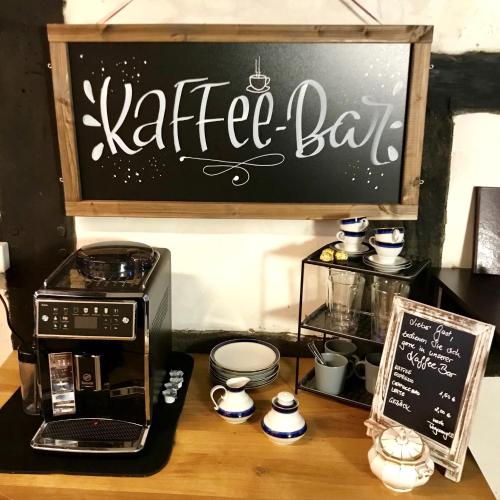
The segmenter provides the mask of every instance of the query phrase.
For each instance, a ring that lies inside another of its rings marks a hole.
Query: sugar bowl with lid
[[[411,429],[401,426],[394,426],[385,430],[378,436],[368,453],[368,458],[371,470],[383,483],[388,488],[397,492],[407,492],[426,483],[434,471],[434,463],[430,457],[430,450],[417,433]]]
[[[272,408],[264,417],[261,423],[262,431],[275,443],[281,445],[286,445],[294,443],[303,437],[307,430],[307,426],[303,417],[298,411],[299,404],[291,392],[281,392],[272,399]]]

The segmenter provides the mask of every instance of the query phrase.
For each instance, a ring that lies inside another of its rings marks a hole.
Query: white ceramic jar
[[[264,433],[275,443],[281,445],[286,445],[294,443],[303,437],[307,430],[307,426],[304,419],[298,411],[299,403],[290,392],[280,392],[277,396],[272,399],[272,408],[264,417],[261,424]]]
[[[225,420],[230,423],[235,424],[242,423],[249,419],[251,415],[255,412],[255,408],[253,400],[245,391],[245,387],[251,380],[247,377],[235,377],[227,380],[225,386],[217,385],[211,389],[210,396],[214,404],[215,411]],[[223,390],[224,394],[216,401],[213,396],[217,390]]]
[[[376,439],[368,454],[368,458],[371,470],[383,483],[388,488],[397,492],[407,492],[426,483],[434,471],[434,464],[430,456],[430,451],[428,447],[416,432],[403,426],[395,426],[384,430]]]

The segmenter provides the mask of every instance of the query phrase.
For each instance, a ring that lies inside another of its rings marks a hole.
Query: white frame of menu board
[[[485,371],[489,351],[492,341],[495,327],[491,325],[401,297],[396,297],[393,304],[393,308],[381,362],[369,419],[365,423],[368,435],[374,437],[388,427],[402,424],[384,415],[384,410],[394,363],[404,313],[440,323],[446,326],[460,330],[476,337],[473,348],[461,403],[459,409],[455,431],[455,436],[449,447],[420,434],[425,443],[430,447],[432,460],[446,468],[445,477],[456,482],[460,481],[471,432],[471,423],[477,404],[479,393],[479,387]]]

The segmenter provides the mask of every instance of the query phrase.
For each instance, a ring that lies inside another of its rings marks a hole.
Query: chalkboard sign
[[[356,206],[368,216],[371,207],[416,206],[406,167],[414,174],[419,161],[415,138],[415,115],[425,110],[425,102],[415,103],[415,92],[423,93],[428,71],[415,65],[415,30],[374,40],[360,33],[351,40],[338,41],[338,33],[330,39],[319,31],[290,28],[283,38],[283,28],[263,27],[255,40],[242,39],[237,28],[222,40],[214,27],[204,27],[202,39],[172,39],[173,27],[166,27],[163,36],[151,36],[151,30],[144,29],[141,36],[123,37],[131,27],[114,27],[112,31],[81,34],[82,27],[64,28],[64,54],[60,55],[61,25],[49,29],[55,76],[56,106],[67,106],[56,114],[62,142],[63,180],[68,183],[66,202],[79,202],[85,207],[122,202],[120,214],[135,201],[143,207],[214,205],[285,207],[293,213],[307,213],[308,206],[341,207]],[[419,35],[429,45],[428,29]],[[70,103],[57,98],[63,92]],[[193,27],[182,28],[188,35]]]
[[[372,412],[367,424],[371,430],[377,431],[380,425],[402,424],[418,432],[430,446],[434,460],[448,467],[447,477],[459,481],[468,441],[471,420],[477,399],[479,383],[484,373],[488,353],[493,336],[494,327],[438,309],[398,297],[395,302],[372,406]]]

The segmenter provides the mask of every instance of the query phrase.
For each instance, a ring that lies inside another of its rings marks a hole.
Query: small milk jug
[[[417,433],[411,429],[401,426],[394,426],[383,431],[375,440],[374,444],[368,452],[368,458],[371,470],[389,489],[399,492],[407,492],[426,483],[434,471],[434,464],[430,456],[430,450]]]
[[[245,387],[251,380],[247,377],[235,377],[227,380],[224,386],[219,384],[211,389],[210,396],[214,404],[215,411],[226,421],[233,424],[237,424],[245,422],[254,413],[255,409],[254,403],[250,396],[245,391]],[[224,394],[216,401],[213,396],[217,390],[223,390]]]
[[[307,430],[307,426],[303,417],[298,411],[299,404],[291,392],[280,392],[277,396],[272,399],[272,408],[264,417],[261,423],[262,429],[267,436],[276,444],[285,445],[293,443],[297,441],[303,437]]]

